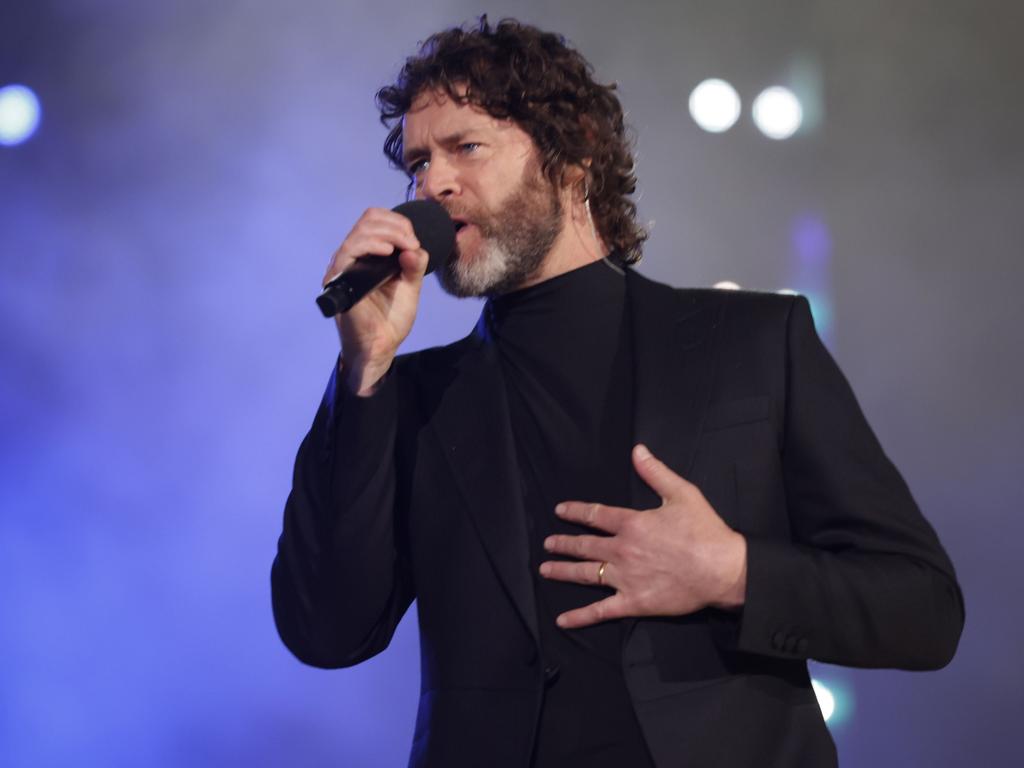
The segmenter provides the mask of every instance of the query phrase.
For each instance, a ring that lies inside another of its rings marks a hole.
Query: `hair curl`
[[[403,169],[402,118],[424,90],[439,90],[458,103],[472,103],[499,119],[511,119],[531,137],[539,152],[543,171],[552,183],[561,184],[565,169],[576,165],[585,169],[587,193],[597,230],[616,258],[626,265],[639,262],[647,232],[636,222],[636,205],[630,198],[636,187],[632,150],[626,132],[622,107],[614,91],[617,86],[596,83],[591,65],[560,36],[507,18],[491,26],[484,14],[475,28],[454,27],[433,35],[420,45],[419,53],[407,59],[394,83],[380,89],[375,96],[383,124],[390,129],[383,150],[393,166]]]

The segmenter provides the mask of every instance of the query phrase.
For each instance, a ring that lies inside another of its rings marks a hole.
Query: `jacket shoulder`
[[[630,270],[630,280],[634,290],[642,300],[649,299],[672,303],[681,310],[690,311],[717,308],[722,312],[722,317],[730,319],[745,318],[756,321],[770,322],[772,318],[787,318],[797,304],[807,304],[806,298],[797,294],[782,294],[774,292],[712,288],[676,287],[648,278]]]

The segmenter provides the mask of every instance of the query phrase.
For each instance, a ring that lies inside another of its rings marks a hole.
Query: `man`
[[[395,357],[413,322],[427,258],[406,218],[382,209],[366,210],[333,257],[325,283],[360,255],[386,255],[400,248],[401,274],[337,319],[342,353],[314,423],[299,452],[272,581],[279,634],[299,659],[321,668],[353,665],[383,650],[412,598],[417,598],[422,652],[422,692],[411,761],[416,766],[815,766],[836,764],[835,752],[809,684],[806,658],[857,666],[929,669],[948,664],[962,630],[963,606],[951,563],[865,421],[847,384],[815,334],[806,301],[795,297],[670,289],[630,271],[644,238],[629,197],[635,185],[620,105],[611,88],[594,83],[586,61],[558,37],[508,20],[492,27],[484,19],[475,30],[452,29],[430,38],[377,99],[390,132],[384,151],[408,172],[417,197],[438,200],[457,222],[456,250],[439,275],[448,292],[489,297],[475,332],[448,347]]]

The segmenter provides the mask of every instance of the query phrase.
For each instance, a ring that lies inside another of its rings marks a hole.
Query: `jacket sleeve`
[[[934,531],[922,515],[901,476],[883,452],[844,377],[815,332],[808,304],[801,296],[792,303],[787,324],[786,384],[782,464],[792,540],[748,538],[747,600],[742,612],[737,649],[784,658],[810,658],[848,666],[932,669],[947,665],[955,652],[964,621],[963,600],[952,565]]]
[[[328,669],[353,665],[384,650],[413,596],[412,579],[397,532],[398,498],[395,450],[398,421],[397,377],[392,369],[376,393],[366,398],[353,396],[338,379],[336,366],[322,403],[296,457],[292,488],[285,507],[283,529],[271,573],[273,613],[278,631],[286,646],[304,663]]]

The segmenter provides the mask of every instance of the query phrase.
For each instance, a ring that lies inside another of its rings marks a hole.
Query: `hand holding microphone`
[[[325,317],[331,317],[348,309],[384,281],[402,272],[399,260],[403,242],[396,242],[390,254],[383,258],[369,257],[357,258],[327,283],[317,301]],[[448,257],[454,245],[454,226],[450,217],[443,207],[431,200],[419,200],[402,203],[390,212],[407,218],[412,227],[414,237],[428,253],[429,259],[426,274],[432,272],[440,262]],[[408,227],[400,223],[400,235],[408,235]],[[377,209],[369,209],[364,215],[364,219]],[[404,240],[404,246],[412,246],[412,241]],[[385,255],[369,249],[368,254]],[[357,233],[355,228],[348,239]],[[388,221],[385,217],[384,224],[393,223]],[[336,255],[332,268],[338,259]],[[376,243],[366,243],[371,247]]]
[[[357,394],[370,394],[375,384],[388,370],[400,344],[410,332],[416,313],[423,276],[446,260],[454,246],[454,226],[444,208],[434,201],[411,201],[391,211],[378,208],[366,209],[333,257],[324,280],[324,289],[317,302],[325,316],[335,316],[342,345],[342,372],[346,384]]]

